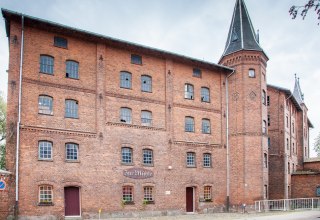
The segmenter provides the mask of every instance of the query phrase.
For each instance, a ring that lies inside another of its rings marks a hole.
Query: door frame
[[[192,198],[193,202],[192,200],[193,210],[190,212],[187,211],[187,206],[186,209],[186,213],[195,213],[195,207],[196,203],[195,198],[195,191],[196,187],[194,186],[187,186],[186,189],[187,192],[187,188],[192,188]],[[187,195],[186,197],[186,207],[187,205]]]
[[[64,216],[67,217],[81,217],[82,210],[81,209],[81,187],[79,186],[67,185],[69,186],[64,186]],[[67,187],[74,187],[79,189],[79,215],[66,216],[66,208],[65,193],[65,188],[69,188]]]

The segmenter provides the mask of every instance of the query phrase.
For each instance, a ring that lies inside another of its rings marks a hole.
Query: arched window
[[[194,98],[194,88],[192,84],[185,84],[185,97],[186,99],[190,99],[193,100]]]
[[[53,98],[49,96],[44,95],[40,95],[38,99],[38,113],[43,114],[49,115],[53,115]]]
[[[122,147],[121,151],[122,161],[123,164],[132,164],[133,162],[132,153],[133,155],[132,150],[132,148],[126,147]]]
[[[122,189],[122,200],[126,202],[133,202],[133,186],[123,186]]]
[[[142,75],[141,78],[141,91],[146,92],[152,92],[152,78],[150,76],[146,75]]]
[[[66,78],[79,79],[79,63],[75,61],[68,60],[67,62],[66,60]]]
[[[201,101],[204,102],[210,102],[210,92],[209,88],[205,87],[202,87],[201,90]]]
[[[151,202],[155,201],[154,200],[154,187],[152,186],[144,186],[144,201]]]
[[[196,166],[196,162],[195,159],[196,159],[195,154],[194,152],[187,152],[186,163],[187,167],[194,167]]]
[[[211,159],[211,154],[209,153],[204,153],[203,156],[203,167],[210,168],[212,166]]]
[[[50,185],[40,185],[39,188],[39,204],[52,204],[53,202],[53,193],[52,186]]]
[[[204,186],[204,196],[203,196],[205,201],[211,201],[212,199],[212,187],[210,186]]]
[[[195,128],[194,130],[194,118],[192,117],[185,117],[185,131],[188,132],[194,132]]]
[[[67,143],[66,146],[66,160],[72,161],[76,161],[79,160],[79,145],[74,143]]]
[[[44,55],[40,55],[40,72],[43,73],[49,74],[53,74],[54,68],[54,58],[52,56]]]
[[[120,87],[123,88],[131,89],[132,87],[132,74],[128,72],[123,71],[121,72],[120,73]]]
[[[145,126],[151,126],[152,122],[152,112],[144,110],[142,111],[141,112],[141,124]]]
[[[146,165],[153,165],[153,151],[150,149],[143,149],[143,164]]]
[[[122,107],[120,110],[120,121],[127,124],[131,124],[132,122],[132,110],[130,108]]]
[[[208,119],[202,119],[202,133],[205,134],[210,134],[211,132],[210,120]]]
[[[38,144],[38,151],[39,155],[38,156],[39,160],[51,160],[52,158],[52,142],[46,141],[39,141]]]
[[[70,118],[78,118],[78,101],[69,99],[68,99],[66,100],[65,101],[65,117]]]

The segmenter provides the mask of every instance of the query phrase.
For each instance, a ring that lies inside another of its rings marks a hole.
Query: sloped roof
[[[241,50],[248,50],[259,51],[263,52],[266,57],[267,57],[263,50],[259,44],[257,36],[255,32],[248,12],[245,4],[243,0],[236,0],[236,2],[229,31],[227,40],[224,51],[222,57]]]
[[[295,77],[295,84],[293,94],[294,98],[295,97],[299,104],[305,103],[304,102],[304,100],[300,85],[299,80],[299,78]]]

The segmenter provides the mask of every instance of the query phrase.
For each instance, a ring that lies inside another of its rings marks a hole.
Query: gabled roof
[[[174,60],[180,62],[187,63],[196,67],[205,68],[212,70],[220,71],[226,74],[232,73],[233,69],[225,66],[205,61],[174,53],[130,42],[95,33],[83,30],[42,19],[20,13],[2,8],[2,14],[5,20],[7,36],[10,37],[10,22],[12,21],[21,22],[23,16],[24,20],[25,26],[29,26],[63,35],[71,36],[83,39],[94,42],[103,43],[109,46],[128,50],[139,53],[143,53],[148,54],[162,58],[166,58]]]
[[[254,30],[250,17],[245,4],[243,0],[236,0],[236,2],[232,19],[227,40],[225,48],[222,57],[241,50],[248,50],[259,51],[263,52],[266,57],[267,57],[263,50],[259,44],[258,38]]]

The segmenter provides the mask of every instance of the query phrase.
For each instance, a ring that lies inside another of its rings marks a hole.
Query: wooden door
[[[186,190],[186,212],[194,212],[194,197],[193,193],[194,195],[193,187],[187,187]]]
[[[77,187],[66,187],[64,188],[65,200],[65,216],[80,216],[80,201],[79,188]]]

